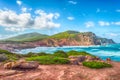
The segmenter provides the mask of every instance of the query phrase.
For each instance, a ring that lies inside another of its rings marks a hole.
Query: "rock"
[[[86,58],[84,57],[86,56],[69,56],[70,63],[74,65],[80,65],[78,64],[82,62],[85,61]]]
[[[85,56],[78,56],[77,58],[78,62],[82,62],[85,61],[86,57],[85,59]]]
[[[28,62],[24,60],[18,60],[20,61],[9,62],[4,64],[4,68],[7,69],[34,69],[38,68],[39,64],[38,62],[32,61]]]
[[[0,62],[2,62],[8,59],[6,55],[4,54],[0,54]]]
[[[31,62],[25,62],[21,63],[19,67],[17,68],[26,69],[34,69],[38,68],[39,64],[40,63],[33,61],[29,61]]]
[[[74,59],[70,59],[70,64],[77,65],[79,65],[78,60]]]
[[[4,66],[5,69],[11,69],[15,67],[16,67],[16,62],[7,62],[9,63],[5,63]]]
[[[85,62],[86,61],[93,61],[95,59],[91,56],[85,56],[86,58]]]
[[[111,59],[109,58],[107,58],[106,61],[111,61]]]
[[[5,71],[1,73],[0,72],[0,76],[8,76],[16,74],[18,72],[15,70],[8,70],[10,71]]]

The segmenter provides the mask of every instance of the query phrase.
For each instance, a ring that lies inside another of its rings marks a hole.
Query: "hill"
[[[5,49],[10,51],[16,49],[34,48],[36,47],[43,46],[49,47],[54,46],[87,46],[96,45],[100,45],[115,44],[115,42],[111,39],[104,38],[96,36],[94,33],[90,32],[84,32],[70,31],[66,31],[64,32],[60,32],[62,33],[55,34],[51,36],[46,35],[37,33],[30,33],[16,36],[16,37],[9,38],[5,40],[0,42],[0,47],[1,49]]]
[[[10,41],[15,42],[13,41],[18,42],[24,42],[35,41],[44,39],[49,36],[47,35],[38,33],[34,32],[35,33],[29,33],[20,35],[13,37],[3,40],[3,41],[7,41],[5,42]]]

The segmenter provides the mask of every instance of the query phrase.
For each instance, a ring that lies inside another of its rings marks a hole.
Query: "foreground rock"
[[[27,69],[34,69],[38,68],[39,65],[38,62],[32,61],[28,62],[21,63],[18,67],[15,68]]]
[[[86,56],[80,55],[78,56],[69,56],[70,63],[74,65],[78,65],[82,64],[83,61],[103,61],[98,57]]]
[[[22,60],[20,60],[18,61],[5,63],[4,66],[5,69],[34,69],[38,68],[39,64],[38,62],[32,61],[26,62],[28,61]]]
[[[114,66],[112,68],[96,69],[92,69],[79,65],[80,66],[76,65],[41,65],[37,68],[39,69],[34,70],[26,71],[19,73],[14,74],[7,76],[8,75],[4,76],[0,76],[0,80],[119,80],[120,78],[120,63],[118,62],[112,62],[110,63]],[[5,69],[0,68],[0,74],[11,70],[8,69],[6,71]]]

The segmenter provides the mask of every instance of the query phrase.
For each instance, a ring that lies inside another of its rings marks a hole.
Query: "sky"
[[[21,34],[35,32],[51,35],[61,32],[69,30],[73,30],[81,32],[87,32],[89,31],[94,33],[98,36],[107,38],[112,39],[116,42],[120,43],[120,0],[0,0],[0,39],[2,39],[14,36]]]

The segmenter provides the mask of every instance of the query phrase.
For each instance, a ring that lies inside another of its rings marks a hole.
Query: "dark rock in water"
[[[25,62],[21,63],[19,67],[17,68],[26,69],[34,69],[38,68],[39,64],[40,63],[33,61],[29,61],[31,62]]]

